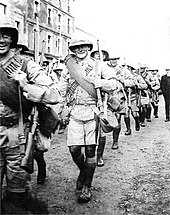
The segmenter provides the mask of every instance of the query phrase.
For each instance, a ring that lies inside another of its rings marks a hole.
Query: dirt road
[[[132,135],[128,136],[124,135],[125,129],[124,124],[122,119],[122,129],[119,142],[119,150],[111,150],[112,138],[111,134],[108,134],[106,148],[104,153],[105,167],[97,167],[94,178],[92,190],[93,194],[93,199],[87,204],[81,204],[77,203],[77,194],[75,190],[76,179],[78,174],[77,168],[73,162],[66,146],[66,133],[58,135],[54,134],[51,150],[45,154],[47,165],[47,179],[44,185],[36,185],[36,171],[32,176],[33,191],[37,193],[38,197],[46,201],[48,205],[48,210],[50,215],[56,214],[63,215],[126,215],[170,215],[170,122],[164,122],[164,105],[163,98],[160,96],[159,118],[157,119],[152,117],[152,122],[147,122],[147,126],[141,128],[138,132],[134,130],[134,124],[132,118]]]

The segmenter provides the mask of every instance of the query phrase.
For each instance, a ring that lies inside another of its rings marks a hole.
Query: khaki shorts
[[[70,119],[68,127],[67,142],[67,146],[79,145],[83,146],[88,145],[96,145],[96,123],[95,119],[90,120],[86,121],[77,120],[71,117],[70,118]]]

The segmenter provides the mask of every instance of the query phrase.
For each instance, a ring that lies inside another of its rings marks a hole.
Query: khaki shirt
[[[45,74],[40,66],[35,63],[34,61],[30,60],[27,65],[27,77],[29,85],[29,88],[27,93],[24,93],[24,95],[27,99],[32,101],[34,102],[52,104],[56,104],[59,102],[60,98],[60,94],[58,86],[51,80],[51,78],[46,75]],[[12,116],[17,117],[18,114],[14,112],[11,108],[5,105],[4,106],[2,100],[0,103],[0,115],[3,116]]]
[[[96,107],[97,102],[82,86],[78,84],[76,88],[72,93],[72,94],[67,92],[70,86],[74,81],[74,80],[71,76],[68,69],[66,68],[61,75],[60,84],[60,91],[63,98],[63,103],[67,100],[69,104],[73,104],[72,108],[70,113],[72,117],[78,120],[84,120],[82,121],[94,119],[94,107]],[[98,67],[99,69],[98,74],[100,74],[102,81],[101,79],[102,84],[101,91],[107,91],[107,92],[111,91],[116,88],[116,79],[112,77],[112,72],[104,62],[100,62]],[[87,79],[90,83],[94,84],[95,76],[95,60],[91,58],[89,56],[83,60],[77,62],[81,68],[81,72],[85,74]]]

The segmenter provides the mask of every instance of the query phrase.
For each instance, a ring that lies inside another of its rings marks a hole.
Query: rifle
[[[32,122],[32,124],[30,130],[27,135],[27,142],[25,154],[21,161],[21,165],[20,165],[22,169],[23,169],[30,174],[32,174],[34,170],[33,156],[34,146],[34,137],[38,124],[38,112],[36,108],[37,107],[33,107]]]
[[[23,157],[22,158],[21,163],[20,165],[22,169],[23,169],[30,174],[32,174],[34,171],[34,160],[33,156],[34,148],[34,137],[38,123],[38,115],[39,113],[36,106],[35,105],[32,109],[32,113],[31,118],[32,124],[29,132],[28,132],[26,144],[26,149]],[[35,51],[34,55],[34,59],[37,64],[40,62],[38,62],[39,52],[39,26],[38,9],[38,4],[36,4],[36,11],[35,15],[36,21],[35,35],[34,40]],[[29,130],[28,127],[27,129]]]
[[[99,88],[96,88],[98,103],[98,107],[100,111],[99,116],[98,114],[102,130],[106,133],[113,131],[114,127],[111,125],[110,124],[108,120],[107,108],[108,94],[109,93],[105,93],[104,104],[102,101],[101,93]],[[97,60],[96,59],[95,72],[95,78],[100,78],[101,74],[98,72],[99,68],[98,69],[99,61]],[[100,61],[101,61],[102,57],[101,52],[99,45],[99,40],[97,40],[97,44],[98,48]]]
[[[42,48],[39,62],[40,66],[44,65],[43,64],[44,58],[45,60],[45,45],[46,43],[44,39],[42,42]]]

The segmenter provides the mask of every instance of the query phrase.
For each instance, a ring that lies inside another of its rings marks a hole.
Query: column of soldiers
[[[154,117],[158,118],[160,80],[156,69],[149,69],[145,66],[141,66],[137,68],[127,61],[122,66],[119,63],[120,56],[111,55],[106,49],[94,49],[92,41],[81,39],[77,40],[73,39],[69,46],[70,54],[66,56],[61,68],[57,64],[57,68],[52,68],[49,76],[46,68],[41,67],[32,61],[28,62],[26,73],[18,69],[14,69],[6,74],[8,64],[12,58],[16,56],[23,62],[24,55],[21,58],[21,50],[24,54],[24,49],[20,49],[18,42],[18,31],[8,22],[0,24],[0,53],[1,73],[6,75],[5,83],[1,80],[2,87],[1,91],[2,97],[0,103],[1,112],[0,114],[1,120],[0,129],[1,137],[0,141],[1,147],[1,185],[2,187],[4,175],[6,175],[8,199],[16,203],[22,203],[29,211],[34,204],[29,194],[28,182],[31,176],[20,167],[21,155],[19,150],[20,146],[18,139],[18,134],[15,128],[19,126],[19,114],[14,104],[20,102],[11,102],[7,95],[12,96],[13,92],[8,89],[9,85],[8,83],[13,84],[14,88],[19,84],[27,101],[42,103],[60,105],[57,111],[64,130],[67,125],[67,145],[72,159],[78,168],[79,172],[76,184],[76,190],[79,191],[78,202],[83,203],[89,202],[92,197],[91,187],[94,176],[96,170],[96,166],[100,167],[104,166],[103,156],[108,130],[106,129],[108,124],[113,140],[111,148],[116,151],[119,147],[119,138],[122,126],[122,114],[126,128],[125,135],[132,135],[131,120],[133,118],[136,131],[140,131],[140,127],[145,127],[147,122],[151,122],[152,107]],[[44,153],[38,152],[35,157],[38,165],[38,173],[37,182],[43,185],[46,175],[46,164],[43,157]],[[112,111],[111,116],[114,122],[112,125],[107,114],[100,115],[105,106]],[[26,121],[31,110],[26,109]],[[24,203],[30,201],[30,207]],[[15,135],[11,138],[10,132]],[[19,48],[20,52],[16,52]],[[48,67],[50,64],[46,62]]]

